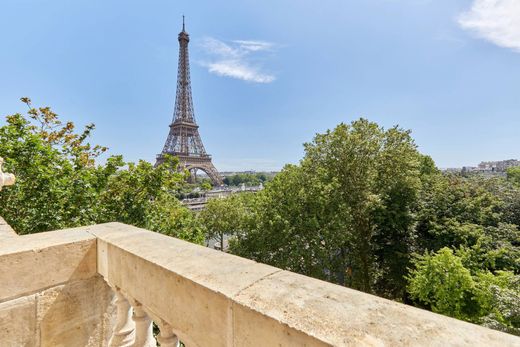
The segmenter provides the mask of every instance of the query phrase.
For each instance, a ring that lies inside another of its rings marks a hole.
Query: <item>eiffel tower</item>
[[[214,186],[218,186],[223,184],[222,179],[211,161],[211,156],[207,154],[201,139],[195,119],[194,112],[191,89],[188,49],[189,35],[185,30],[184,17],[183,15],[183,26],[178,38],[180,48],[179,55],[176,99],[173,120],[170,126],[170,131],[161,154],[157,155],[156,166],[160,164],[164,161],[164,155],[168,154],[179,158],[179,169],[187,169],[190,173],[190,180],[194,182],[197,170],[201,170],[206,173],[211,180]]]

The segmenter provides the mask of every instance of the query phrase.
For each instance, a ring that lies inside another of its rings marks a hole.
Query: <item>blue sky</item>
[[[152,160],[162,149],[171,120],[175,95],[178,49],[177,35],[181,27],[182,14],[186,14],[186,26],[190,36],[191,77],[196,116],[204,143],[219,170],[278,170],[286,163],[296,163],[303,155],[303,143],[310,141],[316,133],[363,116],[386,127],[396,124],[411,130],[421,152],[431,155],[440,167],[474,165],[483,160],[520,158],[520,2],[516,0],[301,0],[251,1],[116,1],[0,0],[0,114],[5,115],[25,110],[18,98],[29,95],[35,105],[49,105],[65,119],[81,125],[94,122],[97,127],[92,141],[110,147],[111,153],[123,154],[127,160]]]

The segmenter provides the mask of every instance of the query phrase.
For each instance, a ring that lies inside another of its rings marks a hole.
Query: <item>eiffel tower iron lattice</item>
[[[201,139],[195,119],[191,89],[188,48],[189,36],[185,30],[184,19],[183,15],[183,27],[178,36],[179,46],[179,55],[177,85],[175,106],[173,119],[168,136],[161,154],[157,156],[156,166],[160,164],[164,161],[164,155],[168,154],[179,158],[180,168],[189,170],[192,179],[194,178],[197,170],[201,170],[205,172],[211,180],[213,184],[218,186],[223,184],[222,179],[212,163],[211,156],[207,154]]]

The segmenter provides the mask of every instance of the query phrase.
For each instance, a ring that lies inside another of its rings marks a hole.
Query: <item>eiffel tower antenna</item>
[[[223,185],[222,179],[211,161],[211,156],[207,154],[201,139],[195,119],[192,97],[190,76],[188,46],[189,40],[189,34],[185,31],[184,14],[183,17],[183,30],[178,34],[179,48],[179,56],[176,97],[173,117],[168,136],[162,151],[157,157],[156,166],[164,162],[164,155],[168,154],[179,158],[179,168],[189,170],[191,174],[191,180],[193,180],[197,170],[201,170],[205,172],[211,180],[214,185]]]

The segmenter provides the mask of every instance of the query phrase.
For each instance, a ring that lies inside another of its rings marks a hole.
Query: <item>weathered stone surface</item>
[[[0,302],[32,293],[76,279],[85,279],[96,275],[96,246],[95,237],[79,228],[66,230],[14,237],[0,244]]]
[[[0,346],[5,347],[31,347],[36,345],[36,334],[35,330],[36,326],[35,312],[36,303],[34,294],[30,296],[24,297],[6,302],[0,304]]]
[[[520,338],[412,307],[343,287],[286,271],[282,271],[267,277],[244,290],[234,298],[236,303],[233,307],[235,318],[234,334],[236,346],[254,346],[264,338],[265,345],[281,344],[286,345],[294,341],[298,346],[302,340],[309,346],[321,345],[312,340],[318,340],[325,344],[336,346],[443,346],[447,345],[462,346],[520,346]],[[302,334],[308,336],[309,340],[303,339]]]
[[[163,325],[167,324],[176,335],[189,346],[428,346],[454,345],[519,346],[520,338],[456,320],[244,259],[155,233],[116,223],[56,232],[15,237],[0,245],[0,346],[107,346],[112,330],[114,307],[112,303],[113,293],[106,283],[119,289],[129,299],[138,301],[146,312]]]
[[[491,346],[509,346],[520,345],[520,338],[467,323],[342,287],[275,268],[147,231],[115,223],[91,227],[89,231],[98,238],[98,270],[111,286],[116,286],[129,297],[137,300],[155,317],[159,317],[169,324],[180,339],[194,346],[400,346],[438,346],[448,344],[462,346],[482,345]]]
[[[279,270],[275,268],[237,257],[162,235],[115,223],[92,227],[90,232],[98,237],[98,247],[106,251],[98,253],[98,267],[109,284],[121,288],[126,294],[142,303],[151,314],[162,318],[170,324],[179,338],[190,345],[207,346],[229,346],[232,342],[232,315],[230,298],[256,281]]]
[[[24,346],[28,347],[39,346],[78,346],[100,347],[107,346],[112,332],[114,307],[112,302],[113,294],[112,290],[100,276],[96,276],[89,279],[74,281],[40,291],[39,293],[0,303],[0,346],[13,347]]]
[[[85,346],[92,347],[107,346],[111,331],[106,330],[106,313],[112,311],[111,304],[112,292],[101,277],[94,277],[89,279],[74,281],[45,290],[37,294],[37,302],[36,319],[38,323],[38,334],[40,338],[39,345],[43,347],[48,346]]]
[[[102,269],[113,268],[110,262],[120,259],[109,255],[117,249],[136,257],[141,258],[157,266],[167,269],[184,278],[195,282],[199,285],[214,289],[225,295],[232,296],[258,279],[280,270],[274,267],[262,264],[243,258],[221,252],[154,232],[118,223],[110,223],[83,228],[88,232],[97,237],[100,250],[110,250],[98,253],[98,270],[101,275],[107,277],[113,276],[114,280],[122,274],[117,272],[111,273]],[[142,270],[137,276],[144,274]]]
[[[247,346],[251,347],[260,345],[265,346],[333,346],[305,332],[289,326],[282,321],[277,320],[270,316],[243,306],[237,304],[233,304],[233,345],[238,347]]]
[[[106,283],[97,273],[95,237],[79,228],[31,235],[11,237],[0,243],[0,328],[0,346],[107,346],[111,334],[113,311],[111,304],[113,293]]]
[[[102,311],[102,316],[101,318],[103,326],[101,344],[102,347],[108,346],[114,330],[116,321],[116,314],[117,308],[115,304],[115,294],[114,292],[101,277],[98,277],[100,284],[102,287],[102,292],[104,309]]]
[[[5,220],[1,217],[0,218],[0,244],[9,240],[10,238],[19,236],[16,233]]]

